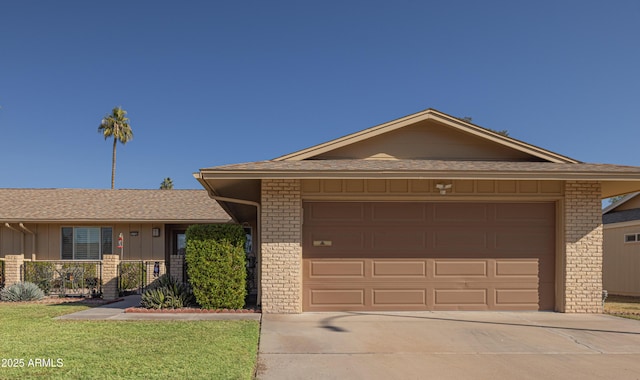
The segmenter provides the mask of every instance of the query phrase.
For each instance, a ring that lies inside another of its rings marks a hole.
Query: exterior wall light
[[[159,237],[160,235],[160,228],[152,228],[152,236],[155,237]]]
[[[452,184],[449,184],[440,183],[436,184],[436,187],[439,191],[441,195],[445,195],[447,192],[448,189],[449,191],[452,187]]]

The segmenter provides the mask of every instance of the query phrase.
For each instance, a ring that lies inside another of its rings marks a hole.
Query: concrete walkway
[[[126,297],[121,301],[88,309],[78,312],[61,316],[56,318],[62,320],[178,320],[182,321],[205,320],[255,320],[260,321],[261,317],[261,313],[125,313],[126,308],[140,306],[140,295],[131,295]]]
[[[366,313],[345,312],[341,313],[309,313],[290,315],[264,314],[262,322],[257,378],[262,380],[277,379],[549,379],[640,379],[640,321],[595,314],[566,314],[546,312],[466,312]]]

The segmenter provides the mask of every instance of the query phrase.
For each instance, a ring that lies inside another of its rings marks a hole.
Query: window
[[[112,227],[63,227],[61,233],[61,258],[64,260],[100,260],[103,254],[112,254]]]
[[[183,255],[183,257],[186,253],[186,235],[185,230],[181,230],[177,231],[173,231],[173,254],[176,255]]]
[[[636,242],[640,242],[640,233],[636,234],[636,233],[632,234],[625,234],[624,237],[624,242],[627,243]]]

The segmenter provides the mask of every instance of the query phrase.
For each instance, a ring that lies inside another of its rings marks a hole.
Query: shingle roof
[[[217,202],[209,198],[206,191],[202,190],[107,190],[85,189],[0,189],[0,222],[59,221],[148,221],[175,223],[200,222],[228,222],[230,218]]]
[[[484,161],[407,160],[364,160],[351,159],[347,160],[312,160],[290,161],[262,161],[227,165],[201,169],[201,173],[223,176],[234,174],[248,178],[253,174],[263,177],[271,175],[298,176],[303,173],[311,173],[315,176],[320,177],[331,175],[339,177],[346,177],[355,174],[379,173],[387,176],[414,175],[425,175],[457,178],[469,175],[476,177],[496,175],[502,177],[523,178],[535,176],[542,176],[583,179],[591,178],[596,179],[623,177],[632,177],[640,180],[640,167],[603,164],[568,163]]]
[[[606,224],[625,222],[631,221],[640,220],[640,209],[636,208],[637,209],[632,209],[614,212],[610,212],[603,215],[603,223]]]

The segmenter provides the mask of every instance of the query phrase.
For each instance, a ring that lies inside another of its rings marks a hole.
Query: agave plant
[[[186,286],[169,275],[165,274],[150,284],[141,297],[141,305],[146,308],[153,309],[180,308],[190,306],[195,303],[195,299],[189,287]]]
[[[36,284],[29,282],[24,282],[20,283],[16,283],[0,291],[0,299],[3,301],[15,302],[24,301],[40,300],[44,298],[45,294]]]

